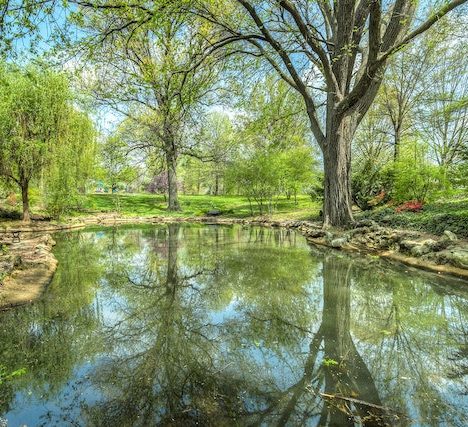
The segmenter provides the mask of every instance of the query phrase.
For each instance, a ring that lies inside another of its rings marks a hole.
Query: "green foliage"
[[[45,198],[47,209],[52,215],[57,217],[64,213],[77,203],[77,194],[83,191],[93,169],[95,150],[95,131],[91,121],[86,114],[78,111],[71,104],[72,96],[67,79],[63,75],[30,66],[22,69],[11,66],[4,66],[0,78],[0,156],[0,174],[11,183],[17,184],[22,192],[24,209],[23,216],[28,220],[29,210],[29,188],[31,183],[37,183]]]
[[[104,177],[107,184],[110,188],[112,193],[118,192],[119,188],[123,188],[137,178],[137,170],[131,165],[129,156],[127,154],[128,146],[117,134],[108,138],[101,147],[101,159]]]
[[[59,141],[52,149],[50,166],[45,179],[45,194],[47,209],[51,215],[57,218],[80,205],[82,196],[85,192],[87,184],[92,177],[95,166],[96,148],[96,133],[93,124],[87,115],[70,107],[67,123]]]
[[[297,195],[306,192],[317,179],[316,164],[313,150],[308,140],[310,136],[301,101],[295,92],[290,89],[284,82],[278,82],[268,76],[262,83],[254,88],[242,106],[245,110],[245,115],[240,118],[241,126],[234,139],[242,142],[238,147],[237,155],[233,159],[228,170],[228,188],[232,191],[246,196],[251,204],[252,215],[254,202],[260,214],[273,213],[277,206],[276,200],[281,195],[291,198],[297,203]]]
[[[299,147],[294,149],[280,151],[272,149],[265,152],[261,150],[254,150],[247,158],[240,158],[232,164],[229,170],[228,180],[231,188],[235,188],[239,194],[245,195],[249,201],[256,203],[260,215],[267,213],[272,214],[276,207],[276,199],[281,195],[286,195],[289,199],[293,194],[295,204],[297,204],[297,195],[305,190],[308,185],[314,181],[313,169],[314,161],[310,150],[306,147]],[[251,212],[253,215],[253,208],[251,204]]]
[[[338,364],[339,363],[335,360],[330,358],[324,358],[322,362],[323,365],[327,367],[337,366]]]
[[[304,145],[304,140],[310,138],[309,126],[301,97],[284,82],[268,74],[265,79],[259,82],[245,98],[240,106],[246,113],[241,120],[242,128],[242,141],[246,140],[258,148],[264,148],[273,147],[278,150],[287,150],[291,148]]]
[[[431,163],[428,159],[428,147],[424,144],[416,140],[412,141],[405,141],[402,145],[398,159],[394,167],[394,174],[395,178],[393,196],[396,201],[401,202],[410,200],[427,201],[434,200],[438,191],[444,188],[446,184],[443,172],[441,168]]]
[[[1,386],[4,382],[9,381],[16,377],[22,376],[26,373],[26,369],[22,368],[9,372],[6,367],[0,364],[0,384]]]
[[[391,164],[384,167],[377,167],[370,162],[363,163],[359,170],[354,172],[352,178],[352,195],[354,203],[363,210],[368,210],[383,202],[388,201],[392,192],[395,175],[395,171]]]
[[[279,161],[280,163],[279,168],[281,176],[281,182],[282,192],[286,194],[289,198],[292,194],[296,202],[298,194],[305,191],[310,188],[312,184],[318,180],[316,170],[316,162],[313,156],[312,150],[310,146],[299,146],[281,152]]]
[[[211,112],[203,122],[200,129],[195,136],[197,157],[190,157],[186,158],[181,169],[181,176],[185,192],[199,194],[205,192],[216,195],[226,193],[226,176],[228,167],[234,160],[236,156],[238,148],[238,132],[229,116],[223,113],[215,112]]]
[[[353,201],[361,210],[367,210],[382,202],[386,201],[390,198],[393,187],[394,174],[392,153],[387,135],[381,129],[386,125],[384,113],[381,108],[374,107],[366,116],[360,126],[355,138],[353,150],[352,184],[351,188]]]
[[[61,127],[66,116],[69,93],[67,81],[63,76],[49,71],[42,71],[33,67],[29,67],[23,70],[13,67],[4,67],[0,77],[0,138],[2,142],[0,149],[0,174],[17,183],[30,180],[37,177],[41,171],[48,162],[52,144],[60,137]]]
[[[267,212],[271,214],[274,208],[274,197],[279,195],[281,187],[280,154],[274,152],[265,154],[260,151],[255,151],[249,158],[243,159],[239,159],[232,167],[230,173],[230,178],[232,185],[236,184],[240,193],[244,195],[248,198],[249,202],[253,201],[257,204],[260,215]],[[253,209],[251,205],[251,212],[253,215]]]

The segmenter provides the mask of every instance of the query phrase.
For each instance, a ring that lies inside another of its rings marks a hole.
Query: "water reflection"
[[[0,386],[0,412],[13,425],[88,425],[92,426],[207,425],[417,425],[466,425],[467,359],[467,296],[462,283],[390,266],[372,258],[352,257],[310,249],[299,235],[280,229],[172,225],[156,227],[102,229],[62,235],[57,246],[60,268],[44,300],[31,306],[0,314],[0,362],[11,369],[26,367],[29,374]]]

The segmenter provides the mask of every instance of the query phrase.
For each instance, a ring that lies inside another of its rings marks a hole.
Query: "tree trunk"
[[[29,197],[28,191],[29,187],[29,181],[25,180],[24,179],[21,183],[22,199],[23,208],[22,219],[23,221],[28,222],[30,221]]]
[[[178,199],[177,176],[177,156],[174,145],[171,141],[167,141],[165,145],[166,159],[167,165],[168,187],[168,211],[180,211],[180,205]]]
[[[398,161],[400,151],[401,139],[401,124],[399,124],[395,127],[394,132],[394,162]]]
[[[214,195],[219,195],[219,177],[217,171],[215,174],[215,186]]]
[[[324,164],[324,196],[323,219],[324,227],[333,226],[343,226],[353,222],[353,218],[351,206],[351,144],[355,126],[350,117],[346,117],[334,126],[330,126],[323,148]]]

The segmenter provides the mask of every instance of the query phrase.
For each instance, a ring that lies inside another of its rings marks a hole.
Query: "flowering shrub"
[[[423,208],[423,202],[417,200],[413,200],[403,203],[394,210],[398,213],[403,212],[420,212]]]

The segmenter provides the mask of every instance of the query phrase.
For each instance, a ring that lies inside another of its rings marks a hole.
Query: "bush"
[[[353,201],[361,210],[369,210],[388,201],[392,193],[394,177],[394,171],[391,166],[379,167],[366,162],[366,164],[361,165],[358,171],[353,174],[352,179],[352,195]]]
[[[395,210],[397,213],[406,212],[404,211],[411,212],[420,212],[423,208],[423,202],[415,200],[411,201],[409,201],[404,203],[396,208]]]
[[[395,209],[387,207],[361,213],[358,217],[361,218],[372,219],[389,227],[402,228],[407,228],[439,235],[446,230],[450,230],[462,238],[468,238],[468,205],[467,200],[460,200],[456,202],[426,204],[423,209],[416,213],[409,211],[402,211],[396,215]]]

